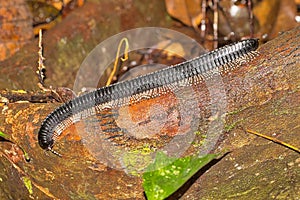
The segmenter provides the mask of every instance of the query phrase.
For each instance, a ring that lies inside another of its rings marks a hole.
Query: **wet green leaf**
[[[192,156],[181,158],[177,158],[169,157],[165,154],[159,151],[156,156],[155,162],[149,165],[146,171],[143,175],[143,186],[148,200],[154,200],[164,199],[169,196],[177,190],[189,179],[200,169],[214,159],[217,155],[213,154],[209,154],[202,157]]]

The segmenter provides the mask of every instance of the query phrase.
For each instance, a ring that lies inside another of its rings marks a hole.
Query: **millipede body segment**
[[[164,69],[126,81],[117,83],[109,86],[100,88],[91,92],[78,97],[62,105],[49,114],[42,123],[38,135],[38,141],[41,148],[49,150],[55,153],[52,148],[57,137],[68,127],[72,124],[90,116],[94,115],[98,112],[106,108],[115,108],[131,104],[138,102],[142,99],[153,98],[165,93],[179,86],[186,85],[186,86],[196,84],[211,76],[213,73],[226,72],[240,65],[241,62],[253,59],[256,50],[258,46],[258,39],[248,39],[225,46],[198,57]]]

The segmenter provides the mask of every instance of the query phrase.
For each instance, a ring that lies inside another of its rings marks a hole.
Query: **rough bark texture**
[[[32,24],[32,16],[27,6],[26,1],[22,0],[14,0],[10,1],[0,1],[0,23],[1,27],[0,38],[0,62],[5,59],[11,56],[23,46],[31,40],[32,40],[34,36]]]
[[[300,82],[299,51],[300,27],[285,33],[259,48],[260,55],[242,67],[223,77],[224,86],[226,89],[229,109],[226,121],[227,127],[227,136],[216,151],[230,150],[232,151],[194,182],[191,187],[183,188],[172,197],[176,198],[185,192],[183,199],[283,199],[297,199],[300,195],[300,165],[299,154],[282,146],[255,136],[247,134],[234,126],[235,122],[239,122],[239,125],[269,135],[276,133],[275,137],[296,146],[300,146],[300,131],[299,127],[300,121],[299,92]],[[20,149],[16,145],[3,141],[0,144],[0,176],[0,199],[145,199],[140,178],[128,175],[124,172],[112,169],[96,160],[84,147],[76,134],[70,134],[64,137],[56,146],[64,155],[63,159],[42,150],[37,144],[37,134],[42,120],[59,104],[12,103],[7,106],[1,105],[0,130],[7,134],[27,152],[31,158],[30,162],[26,162]],[[26,54],[25,49],[21,57],[18,68],[1,72],[10,74],[10,79],[1,79],[8,88],[20,88],[35,89],[34,83],[28,83],[28,77],[34,77],[35,70],[27,63],[34,63],[35,56]],[[69,56],[60,60],[54,50],[46,56],[53,66],[63,66],[59,63],[72,57],[80,60],[85,55],[72,55],[72,49],[76,48],[77,42],[72,45],[65,47],[59,52]],[[66,87],[69,79],[65,78],[66,74],[57,74],[59,67],[51,72],[52,79],[47,81],[55,83],[57,79],[64,79]],[[95,4],[90,4],[88,8],[81,9],[92,9]],[[19,71],[17,76],[13,78],[12,73]],[[114,30],[112,34],[122,30]],[[87,19],[81,15],[82,20]],[[91,34],[85,37],[93,37]],[[62,39],[57,36],[58,40]]]
[[[300,27],[284,34],[262,46],[258,50],[262,55],[252,62],[249,69],[233,76],[225,76],[224,82],[230,83],[228,86],[229,105],[235,108],[232,111],[227,117],[226,123],[233,126],[237,121],[240,126],[254,130],[276,138],[299,147],[300,143],[300,131],[299,127],[300,119],[300,95],[299,91],[300,81],[299,71],[300,67],[300,52],[299,48],[300,36]],[[229,132],[227,138],[218,149],[234,149],[231,153],[215,165],[206,173],[198,179],[186,193],[182,199],[298,199],[300,195],[300,162],[299,153],[293,151],[275,143],[249,134],[237,128]]]

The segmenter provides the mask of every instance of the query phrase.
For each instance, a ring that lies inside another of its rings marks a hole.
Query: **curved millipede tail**
[[[97,112],[106,108],[120,107],[129,104],[129,99],[133,99],[137,102],[144,97],[154,97],[159,96],[161,92],[166,92],[168,88],[185,83],[189,84],[191,79],[200,80],[209,77],[210,72],[217,70],[227,71],[238,66],[240,61],[251,60],[256,54],[255,50],[258,48],[258,39],[248,39],[225,46],[198,57],[164,69],[126,81],[117,83],[109,86],[100,88],[96,90],[76,98],[62,105],[49,114],[44,121],[43,121],[38,134],[38,141],[41,148],[49,150],[57,155],[60,155],[52,149],[52,148],[56,139],[62,132],[64,130],[72,124],[83,119],[96,114]]]

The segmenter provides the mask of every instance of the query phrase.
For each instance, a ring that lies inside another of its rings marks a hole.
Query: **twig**
[[[39,87],[41,87],[45,88],[44,84],[45,74],[44,72],[46,68],[45,67],[43,63],[43,62],[45,59],[43,56],[42,38],[42,31],[40,28],[39,33],[39,44],[38,42],[39,49],[38,54],[39,58],[38,63],[38,70],[36,72],[38,76],[39,80],[39,85],[40,83]]]
[[[249,129],[245,129],[246,132],[259,136],[274,142],[284,146],[297,152],[298,153],[300,153],[300,149],[294,146],[284,142],[272,137],[268,136],[265,135]]]
[[[54,98],[59,100],[60,102],[64,102],[60,95],[54,90],[50,87],[49,89],[45,87],[44,81],[46,77],[44,71],[45,73],[46,66],[45,68],[43,61],[44,63],[45,58],[43,56],[42,38],[42,31],[40,28],[39,33],[39,49],[38,54],[39,58],[38,63],[38,70],[36,72],[38,76],[39,81],[38,86],[41,90],[45,92],[49,92],[49,91],[57,97],[55,98],[54,96]]]
[[[252,38],[254,35],[254,23],[253,19],[254,21],[253,16],[253,7],[252,0],[248,0],[247,3],[249,15],[250,31],[250,37]]]
[[[206,30],[206,15],[207,3],[206,1],[208,0],[202,0],[201,10],[202,12],[201,27],[200,26],[201,34],[201,38],[203,43],[205,42]]]
[[[42,93],[40,92],[36,92],[20,90],[14,91],[15,90],[8,91],[4,90],[0,90],[0,96],[5,100],[4,102],[1,98],[0,101],[0,103],[5,103],[24,102],[39,103],[43,103],[55,100],[56,101],[58,101],[59,100],[53,97],[53,93],[51,91],[47,91]]]
[[[123,62],[127,60],[128,58],[128,51],[129,47],[128,40],[127,38],[122,38],[122,39],[119,44],[118,47],[115,60],[113,70],[110,75],[107,81],[106,86],[110,85],[112,81],[113,78],[119,69],[119,62],[120,50],[124,42],[125,44],[124,53],[124,57],[121,58],[122,63]]]
[[[214,15],[213,20],[213,32],[214,46],[215,50],[218,46],[218,0],[213,0],[213,7],[214,13],[213,17]]]

